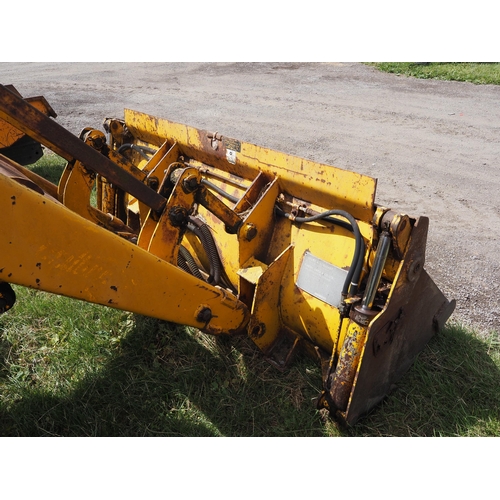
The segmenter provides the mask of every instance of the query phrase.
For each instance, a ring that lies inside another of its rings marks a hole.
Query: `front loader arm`
[[[0,280],[154,317],[195,327],[214,334],[238,332],[248,323],[249,315],[246,306],[230,293],[199,280],[187,273],[124,239],[82,218],[48,196],[35,191],[1,174],[0,179],[0,210],[2,214],[2,234],[0,240]],[[6,161],[0,157],[0,166]]]

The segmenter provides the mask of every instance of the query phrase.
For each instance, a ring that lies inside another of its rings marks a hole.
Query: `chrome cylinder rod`
[[[368,282],[362,302],[361,310],[371,309],[372,307],[386,261],[391,241],[391,235],[385,230],[381,235],[372,267],[369,275]]]

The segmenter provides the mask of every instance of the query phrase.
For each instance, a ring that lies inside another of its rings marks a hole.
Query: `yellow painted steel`
[[[247,308],[231,294],[200,281],[176,267],[84,219],[47,197],[33,191],[4,176],[0,176],[0,210],[2,214],[3,227],[0,249],[2,257],[0,279],[9,282],[125,310],[197,327],[216,334],[240,331],[248,321]],[[211,317],[208,321],[197,317],[203,308],[211,309]]]
[[[212,182],[216,182],[210,174],[216,172],[220,175],[219,183],[225,191],[242,199],[233,207],[245,211],[245,222],[237,236],[227,233],[215,216],[202,208],[197,209],[209,223],[215,236],[222,260],[231,281],[238,289],[241,299],[251,308],[254,301],[255,283],[249,283],[247,261],[255,258],[264,266],[269,266],[292,245],[293,249],[277,284],[275,277],[274,286],[279,289],[279,308],[268,311],[267,315],[260,309],[260,323],[270,325],[268,329],[274,331],[287,331],[304,338],[328,352],[338,343],[341,319],[339,310],[295,286],[305,250],[309,250],[317,257],[340,268],[349,268],[354,250],[354,238],[348,230],[319,222],[296,225],[287,220],[277,220],[273,209],[280,195],[286,194],[287,200],[298,200],[321,212],[333,208],[345,210],[357,217],[361,233],[370,247],[373,239],[372,219],[375,212],[374,202],[376,181],[369,177],[301,159],[265,148],[208,133],[191,127],[130,110],[125,110],[125,125],[137,142],[155,146],[175,145],[177,155],[189,159],[189,164],[198,166]],[[278,334],[258,337],[258,346],[265,351],[271,351]],[[234,147],[233,163],[228,160],[227,151]],[[249,239],[244,231],[251,227],[255,237]],[[231,188],[231,181],[242,186],[247,189]],[[280,321],[276,326],[276,316]]]
[[[266,148],[232,139],[236,160],[234,165],[228,161],[225,154],[221,154],[223,141],[219,141],[218,150],[210,146],[206,135],[198,129],[127,109],[124,112],[126,125],[136,139],[159,146],[168,138],[181,146],[183,152],[188,156],[208,164],[245,179],[253,179],[261,172],[273,177],[279,177],[283,190],[290,193],[298,193],[300,198],[312,202],[321,207],[344,209],[360,220],[370,222],[373,217],[376,180],[370,177],[310,161]]]
[[[317,353],[329,367],[324,381],[326,397],[319,398],[334,416],[352,424],[390,389],[389,383],[415,356],[436,329],[436,324],[451,313],[455,304],[446,300],[430,280],[424,282],[426,287],[433,290],[431,310],[420,318],[414,317],[414,323],[423,325],[421,333],[416,326],[407,340],[408,348],[393,342],[391,336],[380,344],[390,353],[389,359],[399,359],[399,368],[393,367],[384,375],[372,377],[375,383],[367,382],[371,377],[362,366],[380,361],[367,358],[366,349],[373,349],[367,339],[374,335],[371,324],[398,322],[387,309],[387,299],[395,294],[400,302],[408,305],[411,295],[402,284],[401,268],[416,221],[403,214],[397,214],[374,204],[376,181],[369,177],[309,161],[264,148],[126,109],[125,124],[137,142],[152,145],[174,144],[179,156],[188,164],[198,167],[205,177],[231,196],[236,197],[236,202],[225,201],[238,213],[244,213],[243,222],[237,237],[224,231],[224,226],[209,211],[199,207],[198,212],[207,220],[215,236],[224,266],[241,299],[252,310],[247,334],[277,367],[286,365],[300,341]],[[365,246],[362,269],[359,281],[362,289],[372,265],[381,229],[390,231],[392,239],[391,251],[384,265],[381,283],[375,283],[379,297],[374,309],[364,316],[354,312],[355,304],[360,303],[362,295],[348,299],[342,307],[338,307],[296,286],[306,253],[339,269],[350,269],[355,248],[355,238],[350,230],[320,220],[297,224],[293,219],[277,218],[273,208],[279,204],[293,214],[321,213],[333,209],[346,211],[355,218]],[[425,247],[425,233],[417,231],[416,244]]]
[[[448,302],[423,270],[428,220],[396,213],[375,204],[376,179],[304,159],[127,109],[123,120],[107,119],[104,127],[109,133],[109,145],[101,132],[88,128],[80,134],[85,147],[66,134],[60,145],[55,127],[45,132],[43,116],[30,110],[25,124],[18,99],[4,90],[0,97],[0,114],[53,148],[69,161],[57,188],[0,155],[0,204],[5,228],[0,239],[0,282],[14,283],[196,327],[213,334],[245,332],[275,366],[283,370],[301,347],[316,356],[323,366],[323,391],[317,405],[351,425],[379,401],[453,310],[454,302]],[[375,278],[371,277],[380,234],[390,247]],[[364,292],[374,290],[373,304],[366,308]],[[96,207],[89,200],[94,187],[97,195]]]

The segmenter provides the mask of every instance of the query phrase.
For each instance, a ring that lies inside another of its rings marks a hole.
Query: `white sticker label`
[[[341,293],[348,271],[344,270],[313,255],[308,251],[306,251],[299,272],[296,285],[301,289],[307,292],[317,298],[335,307],[339,307],[341,300]]]
[[[236,162],[236,151],[228,149],[226,151],[226,157],[228,161],[229,162],[233,164],[237,163]]]

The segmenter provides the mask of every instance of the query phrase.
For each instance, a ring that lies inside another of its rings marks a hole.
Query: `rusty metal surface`
[[[174,189],[168,200],[166,208],[158,221],[158,222],[149,242],[148,251],[153,254],[170,263],[176,265],[178,256],[179,248],[184,234],[187,228],[188,217],[191,213],[195,197],[195,192],[187,192],[181,187],[186,179],[190,177],[195,179],[199,183],[200,177],[196,169],[187,168],[183,170],[178,169],[181,174],[178,179],[176,185],[180,187],[179,189]]]
[[[279,176],[283,190],[294,196],[311,201],[322,207],[329,208],[333,207],[345,210],[358,219],[367,222],[372,220],[374,213],[374,203],[376,188],[376,179],[356,173],[290,155],[251,144],[222,137],[215,150],[212,144],[213,134],[157,117],[125,109],[125,121],[130,131],[137,138],[158,145],[162,144],[166,137],[183,145],[186,154],[197,160],[214,166],[239,177],[252,180],[261,172],[271,177]],[[227,160],[228,151],[233,151],[235,156],[231,161]]]
[[[347,407],[354,380],[361,356],[362,349],[365,339],[367,328],[352,321],[349,325],[346,337],[341,348],[338,361],[333,376],[330,394],[332,405],[332,410],[336,410],[345,411]]]
[[[0,149],[1,153],[22,165],[28,165],[34,163],[43,156],[43,151],[39,142],[36,141],[8,122],[0,118]],[[43,96],[40,96],[23,99],[44,114],[51,117],[57,116],[53,109]],[[6,88],[15,95],[22,99],[21,95],[13,85],[7,85]]]
[[[370,325],[367,335],[362,357],[345,417],[346,422],[353,425],[360,417],[371,409],[390,392],[394,385],[412,365],[417,355],[453,312],[455,302],[447,300],[423,268],[428,226],[428,218],[422,217],[417,220],[412,233],[409,247],[384,310]]]
[[[412,365],[416,357],[424,348],[438,330],[436,315],[443,307],[446,311],[446,320],[452,314],[455,301],[449,302],[440,291],[424,270],[420,276],[411,296],[415,300],[405,304],[407,297],[403,296],[393,303],[382,321],[374,325],[370,331],[367,340],[362,361],[347,414],[347,422],[352,425],[391,392],[395,385]]]
[[[225,224],[226,231],[231,234],[235,234],[242,223],[242,219],[238,215],[216,196],[203,185],[198,191],[197,196],[197,201],[206,208]]]
[[[281,284],[285,269],[290,255],[293,251],[293,247],[291,246],[286,250],[268,267],[263,269],[262,273],[256,280],[256,288],[251,312],[252,314],[248,329],[249,336],[253,341],[264,353],[268,355],[275,345],[283,328],[279,313]]]
[[[6,148],[13,147],[23,142],[24,139],[31,141],[33,140],[25,136],[23,132],[17,128],[13,126],[7,121],[0,119],[0,148]],[[57,115],[50,105],[42,95],[37,97],[25,98],[24,100],[37,109],[46,115],[55,118]],[[22,99],[21,95],[13,85],[6,85],[5,88],[16,96]]]
[[[138,180],[130,173],[120,168],[113,162],[99,152],[88,146],[84,142],[60,125],[33,107],[4,86],[0,84],[0,117],[69,161],[77,159],[88,168],[103,176],[156,211],[161,211],[165,205],[166,201],[163,197]]]

